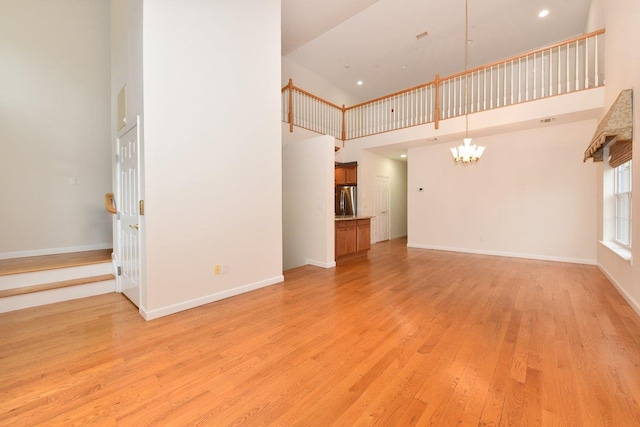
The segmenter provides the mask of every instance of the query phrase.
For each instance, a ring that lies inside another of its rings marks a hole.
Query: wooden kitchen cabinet
[[[365,219],[357,219],[357,240],[356,251],[358,252],[365,251],[369,250],[371,246],[370,242],[370,219],[369,218]]]
[[[338,258],[350,254],[356,253],[357,245],[357,224],[356,220],[347,220],[343,221],[336,221],[335,244],[335,257]]]
[[[352,165],[344,166],[346,165],[335,166],[335,185],[357,185],[357,165]]]
[[[343,220],[335,222],[335,259],[352,255],[364,253],[370,249],[370,218],[363,219]]]

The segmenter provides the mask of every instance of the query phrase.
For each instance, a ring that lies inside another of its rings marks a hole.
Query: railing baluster
[[[529,101],[529,61],[530,63],[529,57],[526,57],[525,60],[525,101]]]
[[[594,57],[595,55],[594,62],[595,66],[594,67],[594,82],[596,87],[600,86],[599,85],[599,80],[598,59],[599,55],[598,48],[598,35],[596,35],[595,38]]]
[[[507,105],[507,64],[505,63],[503,67],[503,106]]]
[[[487,77],[488,73],[486,69],[484,69],[483,72],[483,95],[482,99],[483,101],[483,105],[482,109],[483,111],[487,109]]]
[[[510,105],[513,105],[514,101],[514,64],[512,59],[511,64],[511,80],[510,99]]]
[[[489,70],[490,77],[489,82],[491,82],[491,87],[489,92],[490,94],[489,104],[489,108],[493,108],[493,97],[494,99],[493,92],[493,66],[491,66],[491,67]]]
[[[521,58],[518,58],[518,102],[519,104],[522,100],[522,79],[521,74],[522,76],[522,71]]]
[[[541,52],[541,57],[540,61],[541,65],[540,65],[541,85],[541,97],[544,98],[545,96],[545,79],[546,71],[545,73],[546,68],[545,67],[544,54],[545,53]]]
[[[578,68],[579,60],[579,48],[578,41],[576,41],[575,54],[575,91],[579,90],[579,66]]]
[[[532,61],[532,85],[531,89],[532,89],[531,99],[533,100],[537,99],[537,84],[538,86],[537,79],[537,73],[538,69],[537,62],[537,54],[534,53]]]
[[[480,77],[480,70],[478,70],[476,80],[476,111],[480,111],[480,88],[481,84]]]
[[[552,51],[550,48],[549,53],[549,70],[548,77],[549,85],[548,92],[549,96],[553,96],[553,64]]]
[[[561,48],[559,45],[558,49],[557,60],[557,94],[561,94]]]
[[[571,64],[571,58],[569,50],[569,46],[567,46],[567,80],[565,83],[566,87],[564,92],[567,93],[567,92],[571,92],[571,76],[570,78],[571,70],[570,72]]]
[[[585,59],[584,74],[585,78],[584,83],[584,89],[590,88],[589,87],[589,79],[588,81],[589,75],[589,71],[588,73],[589,67],[589,57],[588,53],[589,53],[588,39],[585,39]]]

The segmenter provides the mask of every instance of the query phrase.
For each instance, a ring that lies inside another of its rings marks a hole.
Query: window
[[[631,247],[632,214],[631,210],[632,192],[632,160],[630,160],[614,168],[614,184],[615,206],[615,238],[616,242],[627,247]]]

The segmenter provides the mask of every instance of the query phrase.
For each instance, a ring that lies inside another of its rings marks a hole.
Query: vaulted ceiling
[[[374,98],[433,80],[436,74],[445,76],[464,70],[464,22],[465,0],[282,0],[282,54],[292,61],[314,72],[361,101]],[[468,0],[469,26],[469,68],[485,64],[540,47],[584,33],[591,0]],[[548,9],[549,13],[544,19],[537,16],[542,9]],[[426,32],[426,37],[415,37]],[[364,83],[360,86],[355,83],[359,80]]]

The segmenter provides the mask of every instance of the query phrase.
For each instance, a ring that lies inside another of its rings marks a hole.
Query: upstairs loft
[[[342,141],[344,147],[347,141],[405,129],[411,135],[410,128],[431,124],[433,136],[452,119],[505,107],[524,105],[532,106],[532,101],[548,100],[545,105],[540,105],[542,116],[555,114],[557,104],[565,104],[558,107],[567,111],[567,103],[572,113],[601,108],[603,100],[602,91],[592,90],[604,87],[604,42],[605,30],[602,29],[549,46],[446,77],[435,76],[433,81],[395,93],[348,107],[337,105],[295,86],[290,79],[288,85],[282,88],[282,121],[289,124],[289,131],[293,132],[295,126],[322,134],[330,135]],[[565,95],[575,95],[573,99]]]

